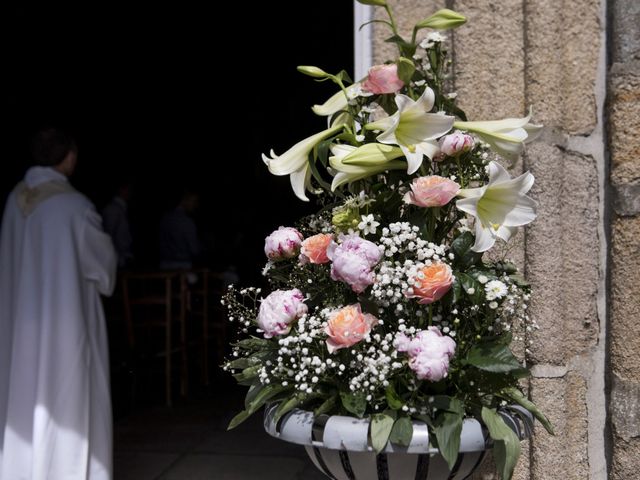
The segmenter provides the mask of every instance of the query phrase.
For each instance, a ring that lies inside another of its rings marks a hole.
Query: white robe
[[[109,236],[102,230],[100,218],[90,201],[71,187],[64,176],[50,168],[33,167],[8,198],[0,234],[0,480],[107,480],[112,478],[112,432],[107,335],[100,294],[110,294],[113,290],[117,258]]]

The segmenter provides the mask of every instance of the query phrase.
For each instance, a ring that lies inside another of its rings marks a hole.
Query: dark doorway
[[[135,4],[91,3],[68,5],[56,3],[4,5],[2,17],[4,90],[0,115],[4,117],[3,139],[5,172],[0,181],[0,202],[23,173],[28,161],[27,141],[34,129],[46,123],[62,124],[76,133],[80,146],[80,163],[73,182],[100,207],[111,197],[115,182],[124,175],[133,179],[135,191],[131,209],[138,263],[154,265],[158,219],[184,186],[198,190],[201,196],[198,224],[211,249],[207,260],[214,268],[222,256],[242,258],[242,276],[253,281],[262,261],[261,244],[265,235],[310,209],[292,195],[287,177],[271,177],[259,156],[273,147],[280,154],[297,141],[323,128],[326,123],[311,112],[310,105],[323,101],[336,90],[328,83],[318,83],[298,73],[294,67],[301,64],[317,65],[329,71],[353,70],[352,3],[344,0],[326,0],[322,2],[229,2],[217,12],[214,4],[174,4],[148,7]],[[237,249],[229,251],[228,242],[233,242]]]

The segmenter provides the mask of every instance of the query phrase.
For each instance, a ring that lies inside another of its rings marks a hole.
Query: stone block
[[[585,397],[587,388],[585,379],[575,372],[570,372],[563,378],[531,378],[531,398],[547,416],[552,423],[555,431],[555,436],[550,436],[540,424],[536,422],[535,433],[532,442],[531,480],[548,480],[552,479],[575,480],[584,480],[589,478],[587,405]]]
[[[640,3],[636,0],[616,0],[610,2],[611,8],[611,27],[612,31],[611,38],[611,56],[613,62],[624,62],[634,59],[640,60]]]
[[[595,159],[566,151],[561,146],[540,142],[531,143],[528,151],[528,165],[536,180],[530,195],[539,202],[538,219],[527,227],[526,246],[527,276],[532,285],[530,313],[541,328],[530,334],[533,343],[531,347],[533,363],[543,363],[555,365],[567,365],[572,358],[589,350],[597,341],[599,329],[597,310],[597,294],[599,269],[598,206],[598,179]]]
[[[597,114],[595,94],[595,87],[600,49],[600,34],[603,27],[600,23],[600,2],[592,0],[567,0],[560,3],[555,0],[540,0],[533,2],[524,2],[524,13],[526,18],[525,37],[526,75],[524,80],[527,104],[534,106],[535,120],[546,125],[561,128],[572,134],[588,135],[595,127]]]
[[[470,120],[488,120],[521,116],[525,110],[523,12],[521,0],[508,0],[500,2],[489,0],[457,0],[453,8],[468,18],[468,23],[456,29],[453,35],[453,42],[455,55],[454,72],[454,84],[458,95],[460,107],[466,112]]]
[[[446,7],[446,0],[388,0],[388,4],[392,7],[400,35],[410,41],[414,24],[434,13],[438,10]],[[383,24],[375,23],[373,26],[373,54],[374,64],[378,64],[390,60],[395,60],[399,55],[398,50],[395,44],[383,41],[393,35],[389,27]],[[381,20],[388,20],[388,16],[383,8],[377,7],[374,10],[375,18]],[[423,29],[420,38],[426,35]]]
[[[609,129],[611,160],[611,182],[616,185],[640,181],[640,135],[637,134],[640,130],[640,60],[623,65],[618,64],[613,66],[610,72],[611,80],[609,90],[610,103],[609,114]]]
[[[609,479],[613,480],[625,480],[636,479],[640,470],[640,438],[635,438],[628,441],[624,441],[616,438]]]
[[[610,322],[611,368],[614,374],[622,379],[640,384],[640,325],[640,217],[624,217],[615,219],[612,226],[611,239],[612,244],[611,267],[611,315]]]

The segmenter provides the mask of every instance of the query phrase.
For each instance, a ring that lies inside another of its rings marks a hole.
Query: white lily
[[[311,151],[321,141],[342,130],[343,124],[341,123],[316,134],[297,143],[287,151],[281,155],[276,155],[272,149],[269,156],[262,154],[262,158],[271,173],[278,176],[289,175],[292,187],[297,197],[304,201],[309,201],[305,194],[305,190],[309,189],[311,173],[308,158]]]
[[[355,98],[361,94],[361,84],[357,82],[346,88],[346,94],[341,90],[339,91],[322,104],[313,106],[312,110],[316,115],[323,116],[330,116],[341,110],[346,110],[348,106],[348,100]]]
[[[530,111],[528,116],[521,118],[508,118],[503,120],[470,122],[456,121],[453,126],[458,129],[475,133],[491,147],[495,152],[509,160],[515,160],[521,154],[524,149],[524,144],[535,140],[540,134],[543,126],[529,123],[533,112]]]
[[[528,172],[516,178],[511,178],[509,174],[499,163],[491,161],[489,165],[489,183],[483,187],[460,190],[458,194],[462,199],[456,202],[456,208],[475,217],[475,228],[476,238],[472,250],[478,252],[483,252],[491,248],[498,237],[508,241],[518,227],[528,224],[536,218],[536,202],[526,195],[534,183],[534,176]]]
[[[423,155],[432,158],[440,151],[435,140],[450,131],[454,123],[454,117],[449,115],[428,113],[433,107],[435,99],[435,95],[432,89],[427,87],[421,97],[416,102],[404,94],[397,94],[395,100],[398,108],[397,112],[390,116],[364,126],[369,130],[384,130],[376,139],[381,143],[398,145],[407,159],[408,167],[407,172],[411,174],[418,170],[422,163]]]
[[[401,170],[406,168],[406,162],[399,160],[394,160],[404,154],[399,148],[380,144],[366,144],[360,147],[338,144],[331,145],[331,151],[333,155],[329,157],[329,164],[336,172],[333,179],[331,187],[332,191],[341,185],[362,179],[390,170]],[[353,160],[355,164],[344,162]]]

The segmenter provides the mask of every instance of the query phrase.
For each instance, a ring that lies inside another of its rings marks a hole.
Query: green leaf
[[[278,422],[281,417],[298,406],[302,401],[296,394],[287,400],[282,402],[278,407],[275,413],[274,418],[274,422]]]
[[[385,40],[385,42],[390,43],[396,43],[398,46],[403,56],[410,58],[415,54],[416,50],[416,45],[409,43],[400,36],[398,35],[393,35],[393,36]]]
[[[319,407],[314,410],[314,415],[317,416],[321,415],[326,414],[332,411],[335,406],[337,402],[337,393],[324,401]]]
[[[360,3],[365,5],[378,6],[383,6],[383,7],[387,5],[386,0],[357,0],[359,4]]]
[[[483,406],[481,414],[483,421],[487,427],[490,435],[494,442],[493,453],[495,462],[501,475],[502,480],[510,480],[520,455],[520,443],[519,439],[513,430],[507,425],[499,414],[493,409],[489,409]]]
[[[460,445],[460,437],[462,429],[463,417],[463,413],[453,413],[445,411],[437,415],[433,423],[433,428],[438,444],[440,452],[447,462],[451,470],[458,457]]]
[[[236,427],[247,419],[252,414],[248,413],[245,409],[233,417],[233,418],[230,422],[226,430],[230,430]]]
[[[273,385],[271,384],[266,386],[258,392],[253,400],[249,402],[249,406],[246,410],[251,414],[252,414],[264,405],[267,401],[286,390],[288,388],[281,385]]]
[[[409,445],[411,441],[413,433],[413,426],[409,417],[404,416],[399,418],[394,422],[393,427],[389,436],[389,440],[391,442],[405,447]]]
[[[466,231],[456,237],[451,245],[451,249],[455,256],[454,261],[454,265],[458,266],[463,269],[476,264],[482,259],[482,253],[474,252],[471,248],[475,242],[475,237],[471,232]]]
[[[327,191],[331,191],[331,185],[326,181],[322,177],[318,169],[315,161],[312,155],[310,155],[308,161],[311,171],[313,176],[323,189]]]
[[[495,344],[481,344],[473,346],[468,352],[467,363],[474,366],[479,369],[490,372],[509,372],[522,370],[522,367],[507,345]]]
[[[429,399],[429,406],[433,408],[437,408],[439,410],[444,410],[451,413],[456,413],[460,415],[464,415],[464,406],[463,402],[456,398],[451,397],[444,395],[435,395]]]
[[[536,405],[523,395],[523,394],[518,388],[510,388],[504,389],[502,393],[508,398],[514,401],[532,413],[537,420],[538,420],[551,435],[555,435],[551,423],[543,413],[538,409]]]
[[[229,362],[228,367],[234,369],[245,369],[253,365],[250,362],[249,358],[242,357]]]
[[[412,77],[416,69],[416,68],[412,60],[404,57],[399,57],[397,61],[396,60],[398,77],[407,85],[411,82]]]
[[[352,393],[342,392],[340,394],[342,404],[347,411],[354,414],[360,418],[362,418],[366,409],[367,402],[365,392],[356,392]]]
[[[472,303],[476,305],[482,303],[484,296],[484,289],[483,285],[471,276],[465,273],[459,272],[454,272],[455,278],[455,282],[458,283],[461,288],[460,295],[468,297]]]
[[[235,345],[244,350],[254,350],[273,349],[277,348],[277,344],[273,343],[268,340],[254,337],[244,339],[236,343]]]
[[[239,384],[244,385],[250,385],[257,378],[259,370],[263,367],[260,365],[257,365],[243,369],[240,373],[233,374],[233,376]]]
[[[417,29],[428,28],[440,30],[445,30],[455,28],[465,23],[467,19],[462,15],[449,9],[441,9],[425,19],[417,23],[415,27]]]
[[[372,446],[377,453],[380,453],[385,447],[387,443],[395,421],[395,410],[390,412],[394,414],[393,416],[386,413],[376,414],[371,417],[370,431]]]
[[[245,397],[245,409],[248,409],[251,403],[256,397],[265,386],[262,384],[251,385]]]
[[[393,410],[397,410],[401,409],[404,404],[403,400],[399,396],[396,391],[392,383],[387,386],[385,393],[386,398],[388,406]]]

